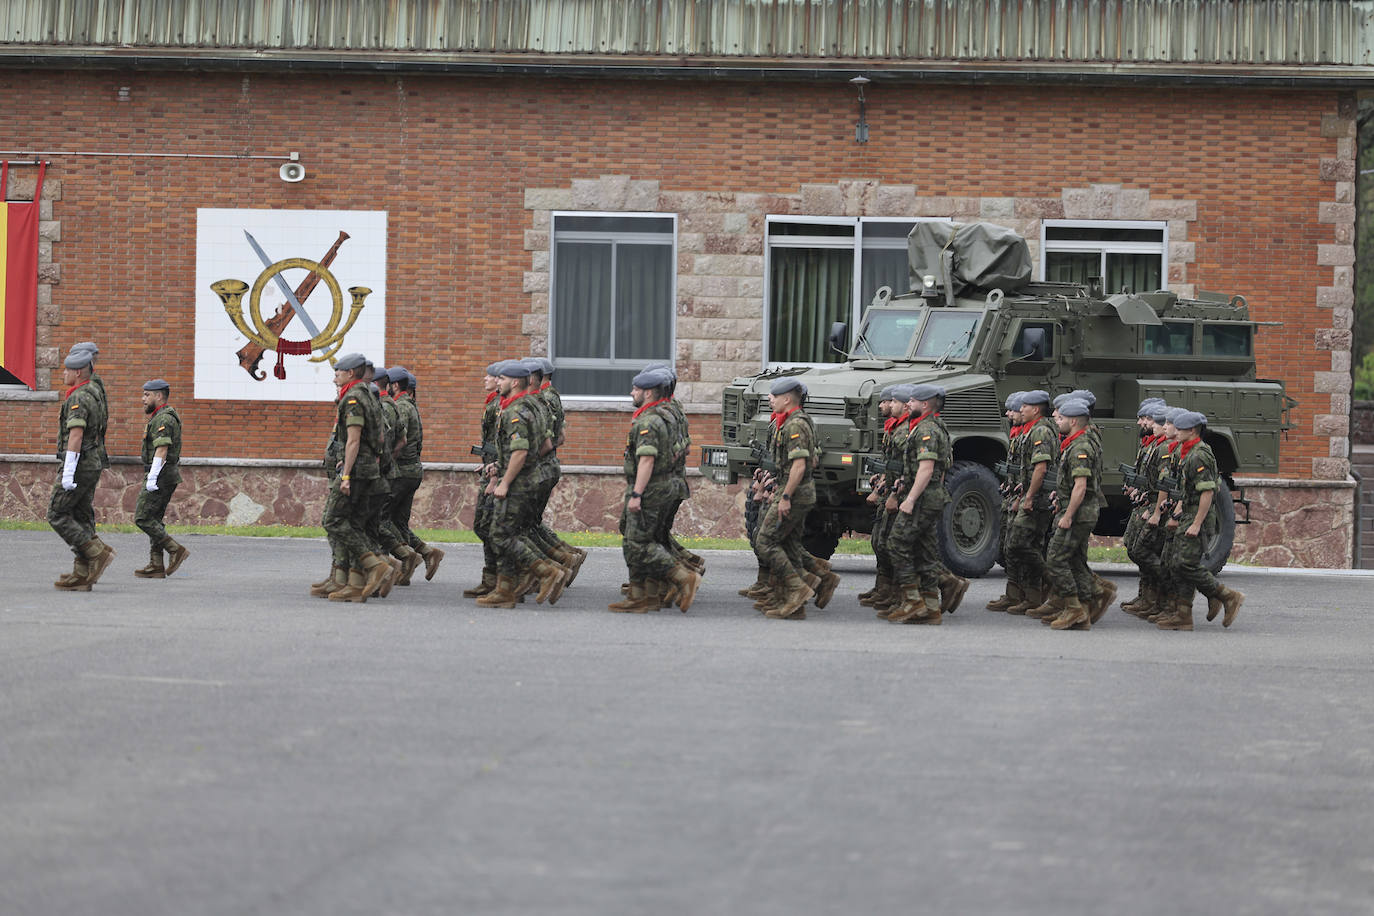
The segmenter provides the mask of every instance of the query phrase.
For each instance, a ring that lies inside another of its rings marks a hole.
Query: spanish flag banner
[[[33,202],[9,202],[4,200],[8,174],[8,162],[0,162],[0,366],[32,389],[37,385],[35,371],[39,203],[46,164],[39,164]]]

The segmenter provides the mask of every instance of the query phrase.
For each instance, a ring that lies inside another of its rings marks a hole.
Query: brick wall
[[[428,458],[458,461],[477,434],[481,368],[496,357],[539,349],[547,299],[538,277],[552,207],[637,209],[646,197],[682,216],[679,319],[689,335],[678,341],[684,392],[700,411],[710,411],[727,376],[758,365],[751,330],[761,310],[763,218],[770,213],[945,215],[1005,221],[1035,236],[1038,219],[1063,214],[1149,215],[1171,221],[1170,283],[1245,294],[1257,319],[1284,322],[1259,337],[1261,375],[1283,378],[1300,404],[1280,472],[1288,477],[1344,479],[1348,439],[1354,138],[1352,97],[1331,91],[961,87],[885,87],[869,91],[870,143],[853,143],[854,97],[848,84],[606,83],[579,80],[4,71],[0,89],[10,102],[8,145],[47,150],[281,154],[299,149],[310,176],[298,185],[283,184],[266,161],[52,156],[53,285],[39,355],[48,369],[71,342],[92,337],[102,344],[100,369],[113,395],[112,450],[134,455],[141,426],[137,386],[154,374],[168,378],[188,429],[187,455],[314,458],[329,422],[329,405],[196,401],[191,395],[195,213],[197,207],[382,208],[390,213],[388,358],[422,376]],[[56,411],[51,403],[0,401],[0,453],[44,453],[52,449]],[[624,414],[576,412],[569,463],[617,464]],[[702,413],[696,439],[708,441],[714,418]],[[116,101],[120,85],[130,86],[131,100]],[[721,349],[721,336],[743,345]]]

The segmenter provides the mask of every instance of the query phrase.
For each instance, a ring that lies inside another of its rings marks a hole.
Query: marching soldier
[[[1045,574],[1051,585],[1052,595],[1035,613],[1054,629],[1091,629],[1091,605],[1099,593],[1087,562],[1088,543],[1100,510],[1101,500],[1101,454],[1096,439],[1087,433],[1090,411],[1089,403],[1079,398],[1068,398],[1055,411],[1055,421],[1062,438],[1057,472],[1056,511],[1053,531],[1047,552]]]
[[[909,422],[910,432],[903,450],[903,475],[900,487],[887,504],[900,513],[894,519],[890,541],[897,578],[904,600],[887,618],[894,623],[938,625],[942,622],[942,603],[939,587],[944,570],[938,554],[937,529],[940,515],[950,498],[943,480],[953,462],[952,447],[948,433],[938,416],[946,394],[944,387],[922,383],[911,388],[907,406],[913,417]]]
[[[336,562],[342,562],[348,579],[339,585],[336,570],[335,589],[328,594],[331,601],[364,602],[380,588],[392,572],[391,566],[375,552],[368,530],[374,507],[372,497],[380,476],[380,453],[386,447],[381,409],[365,380],[366,360],[361,354],[349,353],[335,361],[334,381],[339,390],[336,402],[335,439],[343,443],[342,462],[331,488],[331,499],[327,500],[323,523]]]
[[[1060,434],[1049,416],[1050,398],[1046,391],[1034,390],[1023,393],[1020,413],[1023,429],[1020,450],[1021,473],[1014,515],[1008,540],[1009,580],[1014,576],[1022,593],[1021,600],[1006,609],[1012,615],[1025,615],[1040,607],[1047,597],[1042,587],[1045,577],[1045,543],[1052,519],[1050,472],[1057,464],[1060,454]]]
[[[1019,473],[1021,440],[1025,431],[1020,418],[1024,391],[1016,391],[1009,395],[1004,404],[1004,412],[1009,424],[1008,437],[1008,453],[1005,465],[1005,473],[1000,470],[1002,501],[1001,524],[999,530],[999,561],[1006,571],[1007,584],[1003,594],[987,603],[986,609],[992,611],[1004,611],[1020,602],[1023,596],[1021,583],[1017,580],[1007,553],[1008,542],[1021,497]]]
[[[182,440],[182,425],[177,411],[169,405],[170,386],[164,379],[153,379],[143,384],[142,401],[145,414],[149,416],[142,444],[141,456],[146,472],[145,488],[139,493],[134,522],[150,539],[150,559],[148,565],[134,571],[136,577],[161,579],[174,574],[190,552],[170,537],[163,526],[166,509],[180,481],[179,462]],[[164,551],[167,555],[164,565]]]
[[[530,371],[528,386],[532,405],[541,411],[543,423],[548,432],[548,438],[540,446],[538,488],[538,499],[534,510],[532,536],[535,545],[549,558],[571,571],[566,585],[571,585],[587,556],[587,552],[571,546],[543,521],[553,492],[561,478],[561,467],[556,450],[563,444],[564,416],[561,399],[545,377],[546,364],[551,367],[551,361],[537,357],[530,357],[521,361]]]
[[[1216,531],[1217,521],[1214,501],[1218,487],[1218,471],[1215,457],[1209,445],[1202,438],[1206,430],[1206,417],[1197,411],[1182,411],[1174,417],[1173,424],[1177,430],[1179,443],[1176,453],[1177,480],[1181,496],[1169,524],[1176,527],[1174,545],[1168,570],[1171,581],[1172,608],[1156,622],[1158,627],[1168,630],[1192,630],[1192,595],[1195,590],[1203,594],[1208,604],[1207,620],[1211,621],[1224,610],[1223,627],[1229,627],[1233,623],[1245,596],[1220,584],[1202,562],[1205,546]]]
[[[684,613],[690,608],[702,577],[685,563],[678,562],[662,540],[664,519],[676,506],[680,496],[676,483],[677,442],[671,416],[660,410],[671,398],[672,375],[667,369],[660,368],[641,371],[632,381],[631,397],[635,406],[625,450],[624,467],[627,488],[621,522],[624,558],[629,572],[630,590],[625,600],[607,606],[614,612],[644,613],[662,607],[662,596],[649,590],[648,581],[658,580],[670,583],[676,603]]]
[[[1160,497],[1160,477],[1167,473],[1174,441],[1168,430],[1167,420],[1174,409],[1161,401],[1152,407],[1149,415],[1152,433],[1140,467],[1143,483],[1142,489],[1139,530],[1128,548],[1128,556],[1140,569],[1141,593],[1137,601],[1123,605],[1123,610],[1142,619],[1150,620],[1164,611],[1163,603],[1166,572],[1163,563],[1165,528],[1151,519]]]
[[[883,422],[883,433],[879,444],[884,458],[884,469],[870,477],[867,503],[874,507],[874,519],[870,541],[876,559],[876,572],[874,586],[866,592],[860,593],[857,600],[861,606],[871,607],[880,596],[885,598],[892,585],[892,566],[886,543],[887,529],[889,519],[883,504],[887,494],[888,482],[888,465],[892,460],[892,445],[893,429],[898,424],[897,403],[894,399],[894,390],[900,386],[890,385],[881,390],[878,403],[879,415]],[[885,612],[880,609],[879,616]]]
[[[877,609],[877,617],[888,620],[905,601],[898,583],[892,543],[892,528],[899,512],[889,507],[891,498],[902,486],[904,479],[904,448],[910,433],[908,400],[915,386],[908,384],[892,385],[891,429],[886,436],[885,463],[880,496],[877,501],[880,513],[882,548],[886,557],[887,575],[884,589],[866,602],[862,596],[858,599],[861,605],[867,604]]]
[[[538,585],[537,602],[555,604],[562,593],[569,571],[544,556],[529,539],[536,522],[534,515],[539,495],[536,465],[538,449],[548,438],[548,431],[542,424],[542,414],[528,396],[529,369],[519,361],[511,360],[498,365],[500,410],[496,436],[497,455],[496,476],[490,479],[487,489],[493,500],[489,537],[496,554],[498,572],[496,588],[476,601],[479,606],[514,608],[526,577]]]
[[[1125,612],[1138,615],[1137,610],[1153,604],[1152,596],[1155,586],[1141,557],[1141,540],[1155,495],[1150,483],[1150,471],[1155,457],[1157,438],[1155,425],[1152,418],[1155,410],[1165,405],[1159,398],[1146,398],[1138,405],[1137,424],[1140,440],[1135,461],[1132,467],[1136,477],[1136,485],[1125,487],[1125,493],[1131,501],[1130,517],[1122,541],[1129,558],[1139,569],[1138,592],[1135,597],[1120,604]]]
[[[388,392],[396,408],[401,432],[399,437],[400,446],[396,456],[396,476],[392,479],[391,522],[402,540],[424,563],[426,580],[432,580],[444,556],[444,551],[428,544],[418,537],[410,527],[414,496],[423,478],[422,452],[423,428],[418,406],[415,402],[415,377],[403,367],[392,367],[389,372],[387,382]],[[417,563],[406,562],[398,585],[408,586]]]
[[[60,410],[57,455],[62,462],[61,476],[52,491],[47,521],[71,548],[76,557],[72,573],[61,576],[54,584],[59,590],[90,591],[113,559],[115,552],[96,535],[93,499],[106,459],[104,446],[108,409],[101,392],[90,383],[93,352],[83,349],[74,349],[64,360],[64,382],[66,386]]]
[[[473,449],[479,457],[478,492],[472,529],[482,542],[484,561],[479,584],[462,592],[464,597],[479,598],[491,593],[496,587],[498,579],[498,557],[490,535],[490,530],[494,500],[487,485],[495,477],[498,451],[496,441],[500,412],[499,373],[500,361],[487,366],[483,379],[485,399],[481,422],[481,445]]]
[[[815,505],[816,495],[812,473],[818,454],[812,422],[802,409],[807,392],[806,386],[793,376],[774,382],[770,394],[773,462],[777,465],[777,489],[759,525],[755,541],[755,553],[773,575],[775,601],[762,607],[766,616],[778,619],[805,619],[804,605],[817,594],[801,577],[806,571],[800,535],[807,515]]]
[[[1176,584],[1170,578],[1169,569],[1172,564],[1177,524],[1173,516],[1179,497],[1177,482],[1180,473],[1179,458],[1180,434],[1174,423],[1174,418],[1185,411],[1182,407],[1168,407],[1163,410],[1163,447],[1158,456],[1157,493],[1155,505],[1146,521],[1145,537],[1158,546],[1158,554],[1151,572],[1161,583],[1155,606],[1144,616],[1147,621],[1155,623],[1174,614],[1174,604],[1179,597]],[[1191,588],[1185,598],[1191,606],[1192,596]]]

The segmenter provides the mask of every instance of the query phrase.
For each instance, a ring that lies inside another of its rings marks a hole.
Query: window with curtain
[[[765,353],[768,364],[814,364],[840,362],[843,358],[830,349],[827,337],[834,322],[848,323],[851,347],[867,307],[878,289],[888,285],[896,295],[909,291],[907,236],[918,220],[900,219],[770,217],[767,224],[767,311]]]
[[[669,214],[590,214],[557,213],[553,215],[550,302],[550,359],[555,363],[557,388],[564,397],[629,397],[632,377],[648,362],[674,362],[676,216]]]
[[[1104,291],[1108,295],[1126,291],[1140,293],[1163,289],[1166,272],[1167,237],[1165,223],[1152,221],[1087,221],[1045,220],[1042,229],[1042,280],[1087,284],[1091,278],[1101,278]]]

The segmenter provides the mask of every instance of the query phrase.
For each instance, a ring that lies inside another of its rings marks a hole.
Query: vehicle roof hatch
[[[1116,294],[1107,298],[1107,302],[1114,308],[1120,321],[1125,325],[1162,325],[1162,321],[1150,303],[1144,299],[1133,294]]]

